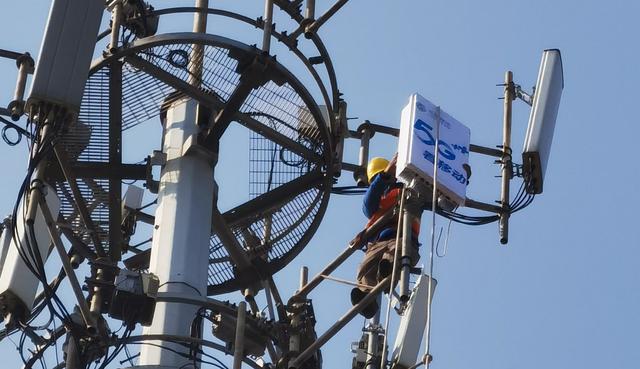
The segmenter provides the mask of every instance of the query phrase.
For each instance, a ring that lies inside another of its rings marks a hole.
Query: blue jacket
[[[400,187],[400,184],[394,181],[394,178],[381,173],[374,176],[364,196],[362,209],[365,216],[370,219],[379,208],[381,198],[390,190],[394,188]],[[386,240],[394,238],[396,235],[396,222],[391,222],[388,227],[384,228],[375,236],[368,240],[369,242]]]

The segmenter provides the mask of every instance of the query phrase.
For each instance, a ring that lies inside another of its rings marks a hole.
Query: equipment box
[[[437,184],[438,191],[460,207],[464,205],[468,175],[464,167],[468,165],[470,140],[470,129],[418,94],[414,94],[410,98],[409,104],[402,111],[398,150],[398,158],[396,175],[399,181],[408,184],[414,180],[424,181],[432,187],[435,156],[436,130],[436,120],[440,121]]]

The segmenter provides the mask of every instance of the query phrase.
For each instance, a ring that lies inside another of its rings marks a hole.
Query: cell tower
[[[339,0],[320,15],[314,1],[264,0],[264,14],[242,14],[211,7],[207,0],[197,0],[194,7],[153,8],[152,3],[139,0],[53,0],[39,56],[34,60],[29,54],[0,50],[0,57],[17,60],[18,76],[13,100],[0,113],[5,142],[16,144],[24,137],[30,148],[28,169],[10,216],[4,220],[0,237],[0,308],[5,322],[0,339],[19,334],[25,369],[49,362],[54,368],[124,367],[154,369],[225,367],[221,357],[231,355],[233,368],[321,369],[321,347],[374,301],[381,301],[380,292],[390,290],[386,322],[393,304],[402,316],[398,337],[386,337],[381,311],[371,318],[355,351],[352,368],[413,368],[429,364],[430,307],[436,282],[432,271],[415,269],[410,262],[411,225],[425,210],[470,225],[500,222],[500,242],[507,243],[509,217],[529,204],[542,189],[562,87],[562,67],[558,50],[545,50],[535,93],[529,96],[514,81],[510,71],[504,81],[504,136],[498,149],[470,144],[469,129],[416,93],[404,110],[400,129],[365,122],[352,130],[347,121],[347,102],[342,99],[330,54],[317,32],[348,2]],[[404,183],[401,201],[354,238],[336,259],[309,279],[304,267],[298,291],[287,298],[281,295],[272,277],[298,255],[317,231],[332,193],[362,193],[367,185],[366,169],[370,142],[375,133],[399,137],[397,177]],[[316,327],[315,311],[308,295],[387,223],[396,221],[404,239],[397,245],[393,273],[367,289],[364,297],[326,330]],[[215,182],[221,147],[232,128],[249,138],[249,194],[226,210],[219,187],[236,185]],[[464,194],[471,173],[466,159],[471,152],[495,157],[502,170],[501,198],[497,205],[471,200]],[[521,166],[514,164],[511,143],[511,103],[518,97],[533,106]],[[231,35],[207,34],[208,20],[236,23],[260,35],[260,45],[248,45]],[[129,134],[140,127],[160,134],[155,150],[129,161]],[[160,33],[161,25],[185,14],[193,15],[193,24],[178,33]],[[344,143],[348,139],[360,140],[359,163],[344,162]],[[342,172],[352,172],[355,184],[347,189],[334,185]],[[290,19],[293,29],[280,29],[273,23],[274,11]],[[287,47],[287,58],[276,59],[271,44],[274,40]],[[217,298],[237,290],[245,297],[237,304]],[[473,217],[457,212],[463,206],[491,214]],[[516,196],[510,196],[510,182],[520,176],[523,184]],[[50,279],[50,258],[60,261],[61,270]],[[99,29],[104,12],[111,14],[108,29]],[[255,298],[261,294],[267,305],[265,314]],[[25,95],[28,74],[34,74],[29,95]],[[129,354],[128,346],[141,348],[136,358]],[[72,293],[64,298],[60,293],[65,284]],[[138,227],[147,224],[149,231],[145,236]],[[303,68],[291,69],[292,60]]]

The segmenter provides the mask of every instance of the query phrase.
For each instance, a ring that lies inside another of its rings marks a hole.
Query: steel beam
[[[46,222],[51,239],[59,255],[64,270],[70,283],[75,296],[83,319],[88,331],[91,333],[97,333],[97,326],[91,313],[80,284],[74,272],[63,243],[58,233],[55,228],[55,221],[43,197],[39,197],[40,202],[39,205]]]
[[[98,256],[105,256],[106,253],[102,244],[96,227],[91,218],[91,216],[86,203],[79,188],[76,179],[76,175],[67,166],[68,161],[64,152],[56,145],[54,148],[54,152],[58,160],[58,163],[64,176],[68,183],[73,195],[73,199],[75,203],[75,207],[82,222],[89,231],[90,236],[94,244]]]
[[[129,55],[124,58],[124,61],[152,76],[190,97],[217,110],[221,110],[226,106],[223,102],[214,96],[206,93],[175,76],[165,71],[153,64],[135,55]],[[305,146],[273,129],[245,113],[237,112],[233,118],[236,121],[247,128],[259,134],[309,161],[320,164],[323,162],[321,156]]]
[[[67,163],[67,168],[78,178],[109,179],[114,178],[130,180],[145,180],[147,176],[147,166],[140,164],[114,164],[103,162],[76,162],[74,163]],[[64,174],[57,168],[50,168],[47,173],[47,177],[56,180],[64,179]]]
[[[340,318],[323,334],[319,337],[287,366],[291,369],[295,368],[296,369],[301,367],[304,362],[308,359],[345,326],[370,303],[377,297],[379,293],[386,289],[390,285],[391,277],[390,275],[380,282],[357,304],[350,309]]]
[[[251,267],[251,262],[247,254],[247,253],[237,240],[230,228],[217,208],[214,208],[212,212],[212,227],[220,239],[232,260],[241,272]]]
[[[118,167],[122,165],[122,63],[119,61],[115,61],[110,64],[109,86],[109,165]],[[108,207],[109,207],[109,250],[112,261],[117,263],[121,258],[123,237],[121,231],[122,217],[121,203],[122,195],[122,177],[112,176],[109,180]]]
[[[512,175],[511,135],[512,109],[512,103],[515,98],[515,86],[513,82],[513,75],[511,71],[506,71],[505,76],[504,105],[503,124],[503,138],[501,164],[502,164],[501,177],[501,200],[502,212],[500,213],[499,230],[500,241],[503,245],[508,243],[510,208],[510,182]]]
[[[224,213],[223,217],[226,223],[230,226],[253,222],[256,219],[263,217],[270,211],[277,208],[299,195],[314,187],[319,186],[324,178],[324,174],[319,170],[314,170],[294,180],[284,184],[241,205]]]
[[[361,232],[337,258],[326,266],[322,271],[315,275],[313,279],[298,291],[290,298],[289,303],[303,299],[305,299],[309,293],[323,281],[327,275],[329,275],[351,256],[354,252],[362,247],[372,235],[376,234],[394,215],[396,211],[395,208],[389,210],[372,225]]]

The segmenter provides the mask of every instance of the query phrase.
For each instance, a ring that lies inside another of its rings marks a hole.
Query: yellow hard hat
[[[367,177],[369,182],[371,182],[374,176],[379,173],[385,170],[389,162],[387,159],[379,157],[373,157],[369,162],[367,168]]]

